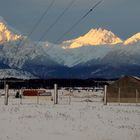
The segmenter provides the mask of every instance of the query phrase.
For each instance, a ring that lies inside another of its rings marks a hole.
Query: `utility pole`
[[[54,104],[58,104],[58,88],[57,84],[54,84],[54,95],[53,100],[54,98]]]
[[[5,105],[8,105],[8,97],[9,87],[7,83],[5,86],[5,100],[4,101]]]
[[[22,104],[23,91],[22,87],[20,90],[20,96],[19,94],[20,100],[20,104]]]
[[[107,85],[105,85],[104,90],[104,105],[107,105]]]
[[[37,92],[37,104],[39,104],[39,98],[40,94],[38,90]]]

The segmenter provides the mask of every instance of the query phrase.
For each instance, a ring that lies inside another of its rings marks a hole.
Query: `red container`
[[[46,90],[36,89],[25,89],[23,92],[23,96],[38,96],[46,92],[44,91]]]

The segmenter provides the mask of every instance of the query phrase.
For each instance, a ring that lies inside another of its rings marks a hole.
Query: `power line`
[[[45,16],[49,11],[53,5],[55,1],[56,0],[52,0],[52,1],[47,8],[43,13],[39,19],[33,27],[32,29],[27,36],[30,37],[39,25],[41,21],[42,21]],[[19,43],[19,46],[22,46],[23,41],[22,39]]]
[[[39,41],[41,41],[48,33],[57,23],[62,17],[71,7],[76,0],[72,0],[68,5],[63,11],[56,19],[53,23],[53,25],[52,23],[40,38]]]
[[[62,39],[63,39],[63,37],[69,33],[70,31],[71,33],[71,30],[77,26],[80,22],[92,12],[103,0],[102,0],[98,2],[86,13],[78,20],[77,21],[77,22],[72,25],[66,32],[63,33],[65,34],[61,34],[63,35],[59,37],[56,41],[56,43]]]
[[[31,36],[32,34],[39,25],[42,20],[51,8],[53,5],[55,1],[56,0],[53,0],[44,12],[39,19],[32,29],[28,36]]]

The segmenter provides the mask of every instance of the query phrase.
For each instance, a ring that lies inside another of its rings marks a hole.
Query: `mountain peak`
[[[138,33],[136,34],[124,41],[124,45],[126,45],[133,44],[133,43],[138,41],[139,39],[140,41],[140,33]]]
[[[14,41],[22,37],[20,36],[22,35],[18,35],[12,32],[12,30],[10,30],[10,29],[2,17],[0,17],[0,44],[3,43],[11,41]]]
[[[107,44],[112,45],[122,43],[123,41],[113,33],[110,31],[105,29],[99,28],[97,29],[92,29],[87,33],[86,34],[75,39],[63,42],[64,46],[64,48],[77,48],[82,46],[93,45],[91,46],[98,45],[105,45]]]
[[[94,28],[96,29],[92,29],[86,34],[92,34],[90,35],[95,34],[108,34],[113,32],[110,31],[105,29],[99,28]]]

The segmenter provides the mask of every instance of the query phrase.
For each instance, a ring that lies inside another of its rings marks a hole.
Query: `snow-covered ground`
[[[140,140],[140,106],[132,105],[115,105],[111,104],[106,106],[103,105],[102,98],[102,92],[82,91],[75,91],[72,93],[71,103],[69,104],[65,102],[69,100],[69,92],[65,90],[59,91],[60,95],[59,100],[60,104],[54,106],[52,101],[45,99],[40,99],[39,105],[36,102],[36,98],[25,98],[22,100],[23,104],[21,105],[19,99],[15,99],[12,97],[9,98],[9,105],[7,106],[3,105],[4,101],[3,97],[0,98],[0,140],[46,140],[44,139],[51,140],[56,140],[54,139],[61,140]],[[87,102],[86,99],[91,99],[89,100],[93,102]],[[64,101],[64,105],[63,102],[66,97],[68,99]]]

